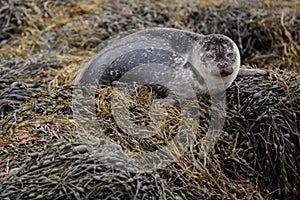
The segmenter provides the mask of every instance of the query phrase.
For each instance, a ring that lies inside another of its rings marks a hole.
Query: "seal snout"
[[[233,72],[233,68],[226,63],[219,63],[217,66],[222,77],[225,77],[232,74]]]

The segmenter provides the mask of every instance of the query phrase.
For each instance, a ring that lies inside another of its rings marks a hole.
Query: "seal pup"
[[[120,82],[130,82],[134,81],[140,84],[150,85],[161,97],[166,98],[170,96],[171,92],[170,87],[176,88],[180,87],[180,81],[184,82],[188,81],[192,86],[197,95],[214,91],[218,91],[219,86],[223,85],[226,90],[229,87],[238,75],[247,75],[259,73],[264,74],[265,72],[261,70],[240,69],[240,54],[237,46],[231,39],[224,35],[218,34],[203,35],[181,30],[169,28],[153,28],[135,33],[121,39],[99,52],[94,59],[89,62],[76,79],[75,83],[80,83],[97,84],[101,86],[108,86]],[[208,88],[208,83],[213,83],[213,88]],[[184,88],[179,94],[186,92]]]

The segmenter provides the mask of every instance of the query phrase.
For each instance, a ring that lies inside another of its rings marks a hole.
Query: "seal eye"
[[[227,53],[226,57],[231,60],[234,58],[234,53],[230,52],[231,53]]]
[[[210,62],[214,60],[215,58],[214,54],[208,53],[207,53],[203,55],[201,59],[203,62]]]

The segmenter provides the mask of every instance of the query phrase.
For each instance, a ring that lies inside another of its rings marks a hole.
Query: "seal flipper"
[[[260,74],[260,75],[264,75],[268,74],[268,72],[263,70],[255,69],[250,69],[240,68],[238,74],[238,76],[246,76]]]

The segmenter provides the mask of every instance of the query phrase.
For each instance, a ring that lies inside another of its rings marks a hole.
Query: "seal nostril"
[[[226,63],[219,63],[217,66],[220,70],[223,69],[227,68],[228,66],[228,64]]]

